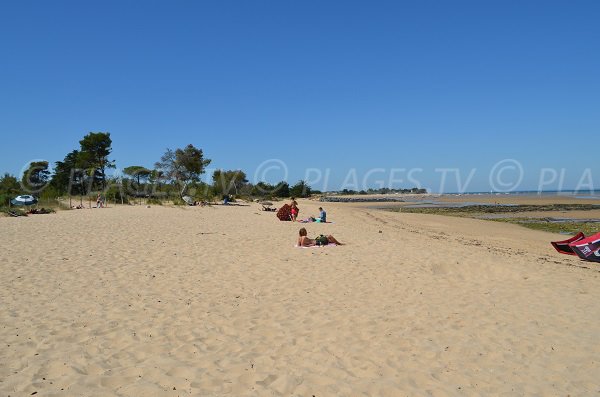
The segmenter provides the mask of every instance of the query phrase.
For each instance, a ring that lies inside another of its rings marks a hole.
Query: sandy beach
[[[331,234],[348,245],[322,248],[295,248],[299,224],[281,222],[254,203],[247,206],[188,207],[132,206],[67,211],[24,218],[0,218],[0,396],[477,396],[482,395],[591,396],[600,393],[600,266],[554,252],[548,241],[565,237],[503,223],[443,216],[386,212],[352,205],[324,203],[332,224],[306,224],[309,234]],[[318,201],[300,201],[301,218],[317,214]]]

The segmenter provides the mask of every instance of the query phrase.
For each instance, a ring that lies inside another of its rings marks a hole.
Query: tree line
[[[344,189],[336,193],[344,195],[375,195],[397,194],[395,193],[404,194],[426,194],[427,190],[423,188],[414,187],[409,189],[400,189],[382,188],[376,189],[370,188],[366,190],[362,190],[358,191],[350,189]]]
[[[38,197],[49,199],[67,196],[79,196],[81,200],[93,193],[99,193],[107,199],[124,203],[135,197],[144,197],[158,200],[167,199],[179,199],[186,195],[199,200],[208,200],[228,195],[268,198],[279,197],[307,197],[314,193],[318,193],[302,180],[291,187],[285,180],[273,185],[262,181],[252,185],[243,170],[215,170],[212,176],[212,183],[206,183],[200,180],[211,160],[204,157],[203,150],[190,144],[183,148],[173,149],[168,148],[151,169],[138,165],[131,165],[123,168],[123,175],[107,176],[107,170],[116,168],[116,161],[109,159],[112,152],[112,140],[109,132],[90,132],[79,141],[79,148],[67,153],[62,161],[55,162],[51,173],[49,161],[35,161],[30,163],[20,179],[7,173],[0,177],[0,207],[8,205],[10,199],[19,194],[31,194]]]

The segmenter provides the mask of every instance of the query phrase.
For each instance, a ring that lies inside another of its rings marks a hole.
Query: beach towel
[[[314,218],[308,218],[303,220],[297,221],[300,223],[325,223],[330,224],[335,222],[327,222],[329,221],[324,222]]]

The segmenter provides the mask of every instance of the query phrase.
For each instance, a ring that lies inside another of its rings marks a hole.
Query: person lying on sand
[[[344,245],[336,239],[331,235],[325,236],[321,235],[314,239],[309,238],[307,235],[307,231],[304,227],[299,230],[299,236],[297,245],[301,247],[308,247],[318,245],[325,245],[329,244]]]

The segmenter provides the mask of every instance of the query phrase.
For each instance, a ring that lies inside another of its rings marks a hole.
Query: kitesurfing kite
[[[552,246],[560,253],[570,255],[577,255],[569,245],[570,244],[584,239],[585,235],[580,231],[578,234],[566,240],[554,242],[551,242]]]
[[[576,254],[582,259],[596,262],[600,262],[600,233],[598,233],[593,235],[575,242],[570,243],[569,246],[573,251]]]

